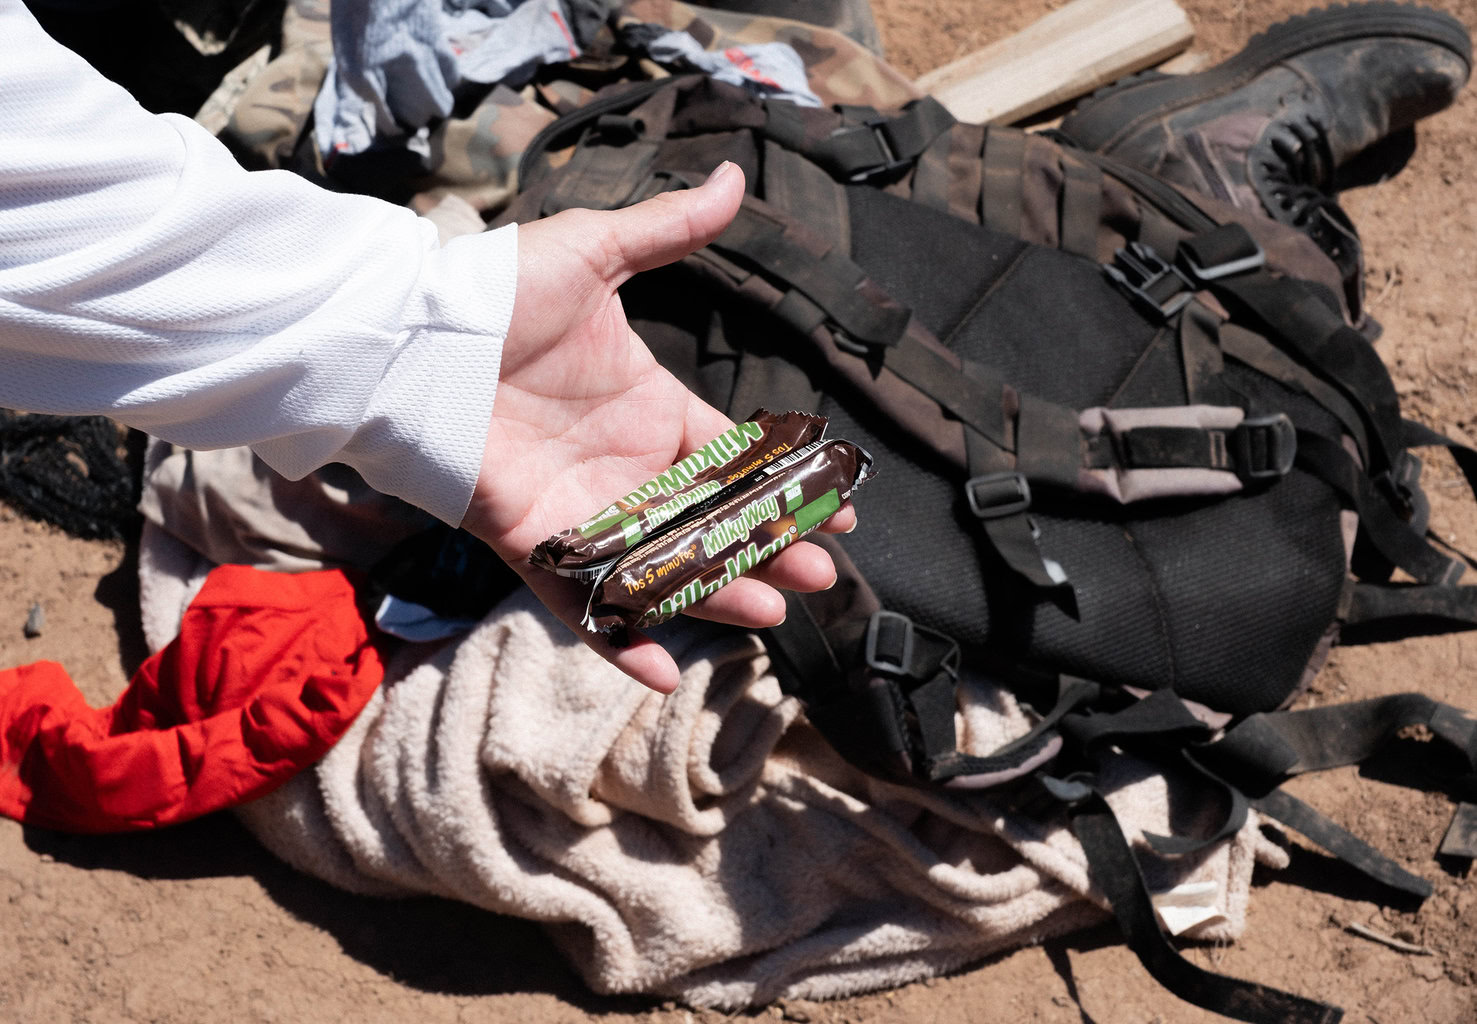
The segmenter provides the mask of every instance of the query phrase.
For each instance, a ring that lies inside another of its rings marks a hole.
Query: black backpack
[[[1337,1021],[1337,1008],[1207,972],[1182,959],[1160,932],[1135,856],[1094,783],[1094,767],[1124,748],[1153,759],[1224,805],[1224,824],[1210,835],[1149,837],[1160,854],[1191,853],[1236,832],[1252,805],[1409,898],[1423,899],[1430,887],[1278,787],[1294,774],[1362,761],[1404,726],[1422,725],[1456,751],[1469,786],[1477,771],[1477,723],[1419,693],[1306,711],[1288,711],[1333,644],[1474,627],[1477,589],[1456,586],[1465,561],[1432,545],[1413,447],[1445,445],[1477,480],[1477,454],[1401,416],[1393,384],[1370,342],[1377,331],[1328,257],[1292,229],[1193,197],[1143,173],[1037,134],[958,123],[929,98],[898,111],[805,109],[755,98],[702,76],[612,88],[553,124],[532,143],[519,170],[521,195],[501,220],[527,220],[572,207],[614,208],[699,182],[723,158],[743,167],[752,193],[725,235],[678,266],[637,277],[621,293],[631,323],[670,369],[707,400],[740,418],[758,406],[812,410],[875,456],[879,473],[859,500],[860,528],[827,543],[840,569],[839,585],[820,595],[791,595],[788,621],[765,637],[781,682],[840,754],[869,773],[912,785],[991,789],[1036,814],[1066,811],[1130,944],[1157,979],[1187,1001],[1244,1021]],[[983,758],[956,749],[955,688],[961,668],[1005,682],[1040,718],[1029,735]],[[1477,855],[1474,833],[1451,848]],[[1459,810],[1477,834],[1477,808]]]

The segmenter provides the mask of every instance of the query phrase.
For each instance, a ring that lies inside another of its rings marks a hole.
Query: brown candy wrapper
[[[758,470],[725,499],[626,553],[596,581],[584,622],[589,629],[608,632],[654,625],[668,620],[811,532],[840,508],[853,491],[873,475],[871,455],[843,439],[816,442]]]
[[[774,413],[760,408],[747,419],[577,526],[550,537],[532,550],[529,562],[541,568],[578,579],[591,580],[601,575],[611,561],[658,531],[696,512],[748,475],[822,437],[826,418],[799,412]]]

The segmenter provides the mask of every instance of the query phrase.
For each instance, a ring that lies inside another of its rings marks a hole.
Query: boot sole
[[[1177,76],[1151,71],[1123,79],[1098,91],[1063,121],[1058,131],[1076,145],[1088,151],[1104,152],[1158,117],[1229,93],[1281,62],[1313,49],[1366,37],[1397,37],[1429,42],[1445,48],[1463,60],[1470,72],[1472,63],[1471,40],[1462,24],[1442,11],[1391,2],[1331,7],[1296,16],[1274,25],[1252,38],[1243,50],[1207,71]]]

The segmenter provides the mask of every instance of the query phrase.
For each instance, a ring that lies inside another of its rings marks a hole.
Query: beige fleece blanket
[[[898,985],[1102,920],[1101,900],[1090,884],[1081,848],[1060,820],[1038,821],[1012,813],[992,794],[953,794],[898,788],[861,775],[836,757],[780,690],[754,637],[692,623],[671,632],[668,641],[683,668],[682,686],[666,699],[638,687],[588,651],[525,593],[513,596],[464,638],[438,645],[406,645],[392,662],[385,684],[341,742],[316,768],[238,813],[249,829],[284,861],[339,887],[380,897],[430,893],[542,922],[594,990],[674,996],[695,1005],[734,1009],[783,997],[825,998]],[[1184,906],[1162,910],[1168,922],[1203,938],[1232,939],[1242,933],[1253,861],[1282,865],[1286,854],[1262,838],[1255,815],[1234,838],[1202,853],[1168,862],[1145,856],[1152,887]],[[211,561],[152,522],[145,532],[140,573],[146,629],[154,647],[166,643]],[[1163,777],[1124,757],[1106,773],[1111,802],[1131,839],[1144,830],[1185,833],[1198,823]],[[1005,691],[972,682],[964,690],[957,726],[965,747],[982,754],[1029,729],[1030,718]],[[165,486],[150,498],[155,510],[192,498]],[[267,482],[247,473],[238,508]]]

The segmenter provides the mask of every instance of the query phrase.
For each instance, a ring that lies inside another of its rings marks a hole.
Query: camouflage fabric
[[[502,208],[517,191],[516,173],[520,157],[534,136],[557,117],[543,102],[538,90],[531,86],[517,92],[498,84],[466,118],[451,118],[440,123],[431,133],[431,154],[434,171],[418,184],[420,199],[452,194],[459,196],[480,212],[487,213]]]
[[[784,17],[810,25],[835,30],[854,40],[880,57],[884,53],[879,30],[869,0],[705,0],[702,7],[754,15]]]
[[[767,42],[784,42],[795,49],[806,66],[811,87],[824,103],[862,105],[882,108],[899,106],[922,95],[910,81],[876,54],[839,31],[781,17],[755,15],[685,4],[677,0],[630,0],[616,16],[617,27],[632,23],[656,24],[690,33],[706,50],[721,51],[734,46]]]
[[[874,53],[838,29],[811,25],[791,19],[700,7],[672,0],[634,0],[620,7],[610,24],[577,61],[547,67],[521,91],[495,85],[467,114],[435,124],[430,135],[429,173],[407,184],[417,208],[430,209],[445,195],[456,195],[488,218],[499,212],[517,192],[517,166],[530,140],[555,118],[581,106],[600,88],[621,82],[669,76],[667,69],[626,52],[617,38],[627,25],[654,25],[690,33],[705,50],[719,52],[735,47],[770,42],[788,43],[802,58],[811,88],[825,103],[895,108],[920,95],[908,80]],[[295,157],[312,165],[294,168],[325,175],[312,146],[299,145],[332,56],[329,23],[330,0],[291,0],[284,18],[281,51],[247,86],[221,135],[247,164],[259,167],[290,167]],[[556,166],[568,159],[568,152],[549,152],[548,163]],[[848,10],[857,3],[831,5]]]
[[[283,17],[281,52],[246,86],[221,136],[245,162],[257,167],[276,168],[285,166],[303,132],[332,55],[329,27],[329,0],[292,0]]]

